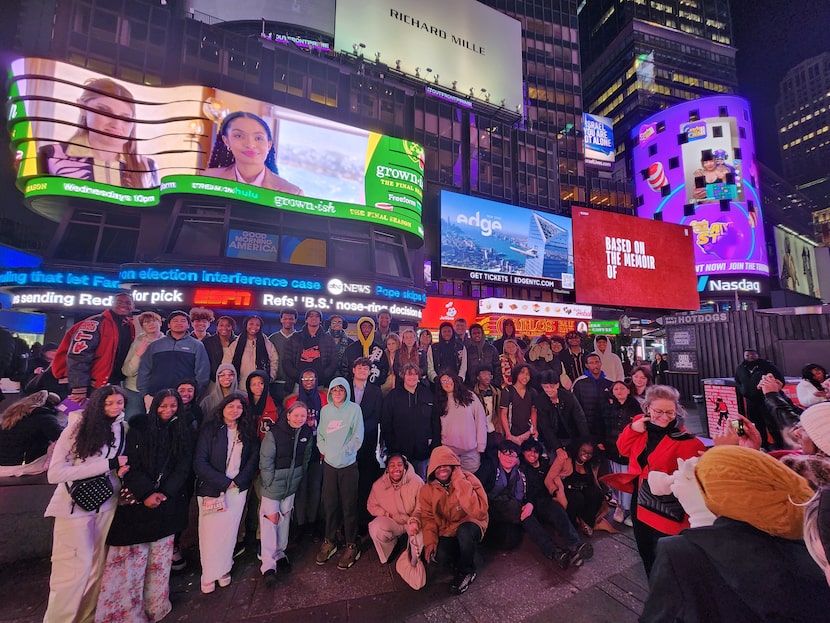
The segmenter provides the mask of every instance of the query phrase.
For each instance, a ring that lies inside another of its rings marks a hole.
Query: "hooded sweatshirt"
[[[612,352],[610,341],[605,341],[607,345],[604,354],[600,351],[597,345],[597,337],[594,340],[594,353],[600,357],[602,363],[601,370],[610,381],[623,381],[625,377],[622,361],[619,356]]]
[[[342,377],[336,377],[330,383],[327,397],[328,403],[321,409],[317,437],[317,446],[326,463],[335,468],[343,468],[355,464],[357,452],[363,443],[364,431],[363,416],[360,406],[350,400],[349,383]],[[335,406],[331,393],[332,387],[341,386],[346,389],[346,399],[340,407]]]
[[[419,496],[420,515],[419,520],[424,536],[424,546],[437,545],[439,537],[454,537],[461,523],[472,522],[479,526],[484,534],[489,521],[487,496],[481,483],[472,473],[463,470],[460,465],[460,461],[453,451],[445,446],[438,446],[433,451],[429,462],[427,483],[422,487]],[[449,481],[446,485],[439,482],[434,475],[435,470],[442,465],[454,466]]]
[[[370,372],[368,382],[381,387],[388,374],[388,361],[383,348],[374,341],[376,336],[374,320],[368,317],[361,317],[357,323],[357,334],[358,340],[347,347],[344,355],[344,359],[341,363],[341,369],[345,371],[345,375],[351,378],[353,362],[356,358],[367,357],[371,360]],[[368,336],[364,337],[360,327],[367,322],[371,324],[372,329]]]
[[[234,373],[234,378],[228,391],[228,395],[238,390],[238,378],[235,367],[230,363],[223,363],[218,366],[216,376],[213,380],[213,388],[209,394],[204,397],[200,403],[200,407],[204,415],[211,417],[213,410],[219,405],[226,395],[223,392],[218,381],[219,374],[224,371],[230,371]]]
[[[367,510],[375,517],[388,517],[400,525],[405,525],[416,512],[418,497],[420,491],[424,483],[415,472],[412,463],[408,465],[399,483],[393,483],[386,472],[373,484],[367,503]]]

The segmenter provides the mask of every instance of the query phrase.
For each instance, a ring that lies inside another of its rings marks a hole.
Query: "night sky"
[[[738,48],[737,65],[739,84],[739,94],[749,99],[752,105],[758,159],[780,173],[780,159],[775,126],[774,106],[778,98],[780,80],[788,70],[802,61],[830,49],[830,0],[802,0],[798,2],[787,2],[783,0],[731,0],[734,45]]]

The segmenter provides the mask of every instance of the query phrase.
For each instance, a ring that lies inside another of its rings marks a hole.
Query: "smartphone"
[[[738,436],[745,436],[744,424],[742,420],[731,420],[731,424],[735,431]]]

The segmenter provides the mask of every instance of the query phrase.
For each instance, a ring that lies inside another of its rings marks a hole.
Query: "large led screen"
[[[158,203],[160,195],[172,193],[206,194],[300,212],[369,221],[401,229],[422,237],[421,207],[423,189],[424,149],[416,143],[337,123],[225,91],[203,86],[153,87],[118,81],[66,63],[37,59],[19,59],[12,64],[10,91],[10,131],[21,185],[27,197],[50,195],[79,196],[142,207]]]
[[[335,0],[241,0],[188,0],[186,4],[188,11],[202,13],[219,21],[258,21],[262,19],[272,22],[294,25],[311,29],[330,36],[334,33]]]
[[[469,196],[441,191],[441,259],[443,267],[490,274],[506,280],[513,277],[509,283],[519,285],[527,278],[538,278],[561,281],[565,287],[570,287],[574,270],[573,243],[570,218]],[[471,278],[482,278],[471,274]]]
[[[817,298],[821,298],[816,260],[816,252],[817,244],[805,237],[781,226],[775,226],[774,230],[779,280],[782,288]]]
[[[576,302],[626,307],[695,310],[699,308],[691,228],[614,213],[574,207],[572,211],[576,292]]]
[[[497,106],[502,105],[509,110],[521,112],[523,108],[521,23],[517,20],[474,0],[422,0],[406,3],[389,0],[337,0],[335,21],[335,47],[338,51],[357,52],[372,60],[380,53],[379,61],[408,74],[468,96],[484,99]]]
[[[753,136],[749,104],[742,98],[731,96],[715,96],[682,103],[657,113],[634,128],[632,153],[638,216],[691,226],[695,234],[695,270],[698,275],[769,274]]]

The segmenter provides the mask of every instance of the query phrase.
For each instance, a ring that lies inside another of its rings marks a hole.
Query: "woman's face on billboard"
[[[237,164],[248,165],[263,165],[272,145],[268,138],[267,132],[260,122],[246,117],[240,117],[231,121],[223,140],[233,154]]]
[[[84,102],[90,109],[85,112],[90,144],[93,149],[109,150],[118,153],[122,153],[124,144],[132,133],[134,113],[131,104],[115,98],[106,96],[97,96]]]

